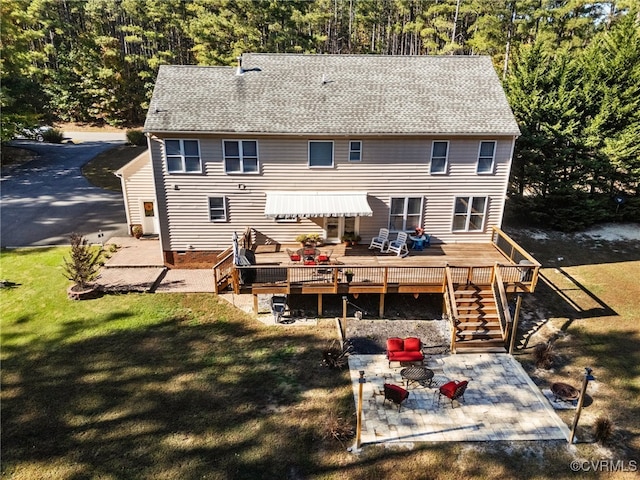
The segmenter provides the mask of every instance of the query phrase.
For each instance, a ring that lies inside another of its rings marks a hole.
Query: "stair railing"
[[[502,340],[506,342],[510,327],[512,323],[512,319],[508,304],[506,292],[500,271],[500,266],[497,262],[494,268],[494,275],[492,284],[492,288],[496,302],[497,310],[499,317]]]
[[[456,353],[456,331],[458,319],[458,315],[451,269],[448,264],[445,267],[445,284],[444,301],[447,313],[451,323],[451,344],[450,349],[452,353]]]

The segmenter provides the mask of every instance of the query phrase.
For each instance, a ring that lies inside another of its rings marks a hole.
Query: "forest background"
[[[640,11],[636,0],[597,2],[582,0],[193,0],[4,0],[0,3],[2,142],[8,141],[25,126],[58,121],[86,122],[138,128],[143,121],[160,64],[232,65],[243,52],[415,55],[491,55],[522,132],[514,153],[508,208],[509,221],[525,218],[527,222],[571,231],[602,221],[640,221]]]

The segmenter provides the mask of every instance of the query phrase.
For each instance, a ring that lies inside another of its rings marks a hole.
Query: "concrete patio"
[[[366,382],[363,389],[363,399],[362,444],[377,444],[391,442],[495,441],[524,440],[566,440],[569,435],[569,429],[558,416],[549,402],[515,359],[507,354],[461,354],[457,355],[428,356],[424,365],[435,372],[432,387],[413,384],[408,388],[410,396],[402,405],[400,413],[396,404],[386,401],[383,406],[384,396],[382,392],[384,382],[405,386],[400,374],[401,368],[390,368],[385,355],[351,355],[349,363],[355,401],[357,406],[359,371],[364,370]],[[469,380],[469,386],[461,403],[455,402],[453,408],[450,400],[444,397],[438,406],[438,387],[450,380]]]

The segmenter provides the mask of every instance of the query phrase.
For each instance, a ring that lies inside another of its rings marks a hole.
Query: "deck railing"
[[[233,284],[234,267],[233,256],[233,247],[229,247],[218,256],[219,260],[213,267],[214,277],[214,284],[216,293],[219,293],[227,289],[229,285]]]
[[[444,281],[444,267],[379,266],[345,265],[314,265],[310,266],[292,265],[253,265],[251,266],[235,266],[241,282],[254,288],[264,288],[271,286],[288,291],[294,288],[310,289],[321,286],[325,288],[324,293],[338,293],[341,284],[351,291],[364,291],[385,293],[390,289],[402,286],[414,286],[417,290],[431,286],[435,290],[439,290]]]
[[[492,244],[506,257],[515,265],[501,265],[501,271],[504,281],[508,283],[519,283],[526,287],[530,291],[534,291],[538,280],[538,273],[541,266],[539,262],[501,230],[493,225],[492,230]]]

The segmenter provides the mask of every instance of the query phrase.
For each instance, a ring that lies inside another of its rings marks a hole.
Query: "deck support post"
[[[381,318],[384,317],[384,310],[385,298],[385,294],[383,293],[380,294],[379,309],[379,315]]]
[[[257,294],[253,294],[253,310],[256,315],[259,313],[258,296]]]
[[[342,326],[343,336],[343,341],[346,337],[347,331],[347,324],[346,326],[347,318],[347,303],[348,299],[346,295],[342,297],[343,303]]]
[[[322,295],[321,293],[317,295],[317,306],[318,316],[322,316],[323,308],[323,301],[322,303],[323,297],[323,293]]]

